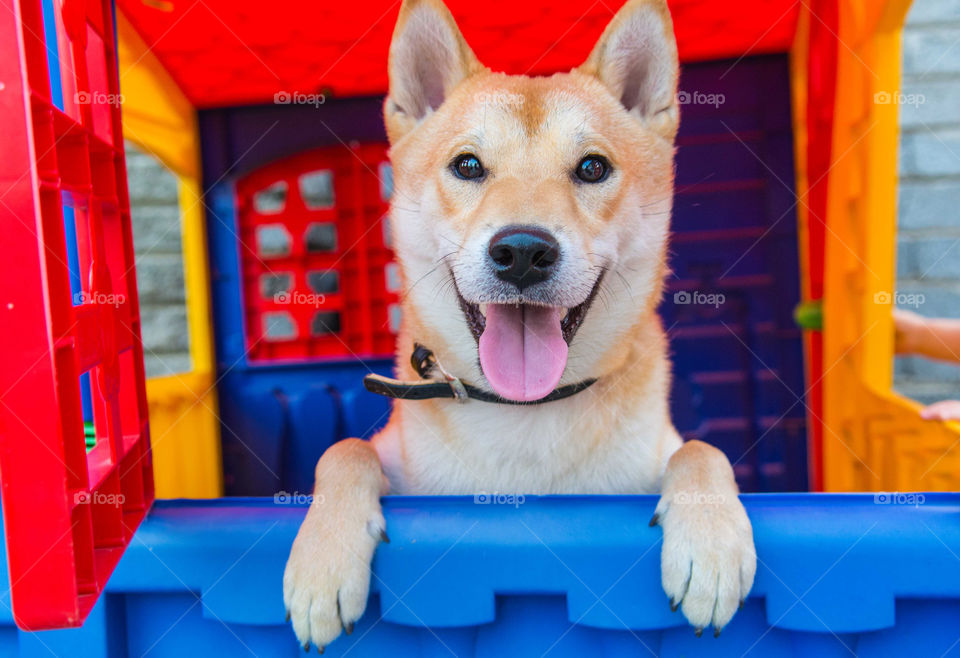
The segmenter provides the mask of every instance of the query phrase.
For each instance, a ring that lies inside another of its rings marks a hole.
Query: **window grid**
[[[388,192],[393,187],[384,144],[378,143],[315,149],[268,166],[241,179],[237,186],[241,268],[243,281],[245,339],[251,362],[353,357],[378,357],[392,355],[399,322],[395,259],[378,224],[383,222],[389,207]]]

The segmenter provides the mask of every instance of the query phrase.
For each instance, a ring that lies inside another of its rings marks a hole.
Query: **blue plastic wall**
[[[799,285],[788,62],[785,55],[747,58],[734,67],[723,61],[686,66],[681,85],[690,102],[683,105],[677,157],[677,183],[669,290],[661,310],[673,344],[675,379],[672,401],[675,424],[684,435],[710,441],[729,455],[743,491],[807,490],[807,464],[801,335],[791,318],[799,297]],[[208,110],[200,113],[213,286],[214,322],[220,392],[225,480],[227,495],[271,495],[278,491],[311,491],[315,461],[332,442],[348,436],[368,437],[386,421],[388,402],[361,389],[362,376],[371,370],[389,375],[392,361],[314,363],[268,366],[250,365],[245,355],[234,180],[269,163],[312,148],[356,141],[384,141],[380,98],[331,101],[318,107],[289,105]],[[676,303],[674,294],[723,295],[720,305]]]
[[[385,498],[385,512],[392,543],[377,548],[369,609],[354,631],[331,644],[323,655],[362,657],[458,656],[462,658],[629,656],[875,657],[942,656],[956,647],[960,629],[960,579],[955,547],[960,546],[960,494],[928,494],[914,499],[860,495],[776,494],[742,496],[754,527],[759,562],[755,586],[744,607],[716,640],[709,631],[698,639],[679,613],[671,613],[659,576],[661,530],[647,527],[657,497],[530,497],[518,505],[478,504],[468,497]],[[204,502],[158,501],[130,545],[85,626],[78,630],[24,633],[13,627],[7,592],[0,606],[0,656],[92,658],[226,656],[291,657],[303,654],[284,618],[281,587],[283,565],[305,509],[302,505],[278,505],[271,499],[225,499]]]
[[[772,56],[733,62],[717,62],[685,67],[681,83],[681,125],[677,143],[677,172],[670,262],[673,270],[661,310],[671,343],[675,376],[671,401],[674,424],[685,437],[702,439],[721,448],[731,460],[742,491],[804,491],[808,490],[804,376],[801,332],[791,317],[800,298],[799,268],[788,57]]]

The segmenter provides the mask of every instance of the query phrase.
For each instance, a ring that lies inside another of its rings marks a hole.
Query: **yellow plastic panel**
[[[897,97],[900,91],[901,30],[910,0],[877,1],[868,3],[840,2],[837,90],[827,215],[824,297],[824,395],[823,422],[824,488],[829,491],[873,490],[878,491],[940,490],[960,489],[960,425],[921,421],[918,405],[892,392],[893,328],[890,300],[895,289],[897,152],[899,134]]]
[[[118,13],[117,20],[119,61],[124,137],[154,156],[178,176],[185,286],[192,372],[148,379],[147,387],[156,492],[158,498],[204,498],[221,496],[223,491],[219,425],[210,312],[209,267],[207,257],[204,208],[201,197],[198,129],[195,109],[123,15]]]
[[[222,467],[217,417],[214,412],[217,401],[209,374],[196,372],[148,379],[146,383],[150,422],[155,483],[157,498],[210,498],[222,495]]]
[[[117,18],[119,72],[121,93],[123,97],[122,112],[125,138],[144,147],[177,175],[197,179],[199,174],[198,140],[195,109],[160,62],[151,52],[140,36],[122,13],[118,11]]]

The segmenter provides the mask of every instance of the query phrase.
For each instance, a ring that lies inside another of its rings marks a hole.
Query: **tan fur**
[[[390,51],[390,93],[384,105],[395,183],[390,223],[404,280],[404,324],[397,342],[397,377],[415,380],[408,358],[414,341],[430,346],[446,369],[470,383],[485,386],[474,338],[457,303],[457,290],[470,302],[484,304],[490,278],[484,267],[486,246],[498,228],[517,223],[537,225],[555,234],[564,253],[550,291],[552,305],[571,308],[586,300],[601,271],[606,271],[600,292],[571,344],[561,385],[597,377],[594,386],[564,401],[524,407],[444,400],[397,403],[386,428],[368,445],[330,448],[318,464],[317,485],[326,502],[312,506],[292,551],[285,577],[285,596],[299,640],[324,645],[338,635],[329,593],[339,591],[343,626],[351,624],[365,605],[373,529],[383,522],[378,504],[370,504],[382,492],[373,465],[377,457],[393,493],[430,494],[523,493],[662,493],[657,515],[664,532],[663,587],[695,627],[724,626],[750,588],[755,568],[751,530],[728,461],[718,450],[696,441],[683,444],[669,418],[670,375],[666,340],[657,311],[663,287],[673,187],[673,141],[679,120],[676,102],[677,58],[668,11],[664,0],[632,0],[618,13],[583,66],[566,74],[535,78],[492,73],[478,62],[440,0],[405,0]],[[570,174],[583,155],[603,154],[614,167],[609,179],[598,185],[576,184]],[[478,155],[490,173],[481,185],[452,177],[448,164],[464,151]]]

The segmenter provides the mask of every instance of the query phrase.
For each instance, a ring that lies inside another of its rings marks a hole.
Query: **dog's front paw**
[[[663,530],[663,543],[661,559],[662,583],[673,610],[680,606],[684,615],[700,635],[703,629],[713,624],[715,637],[731,619],[751,589],[756,569],[756,557],[750,521],[734,490],[727,493],[688,491],[664,491],[651,524],[659,524]]]
[[[288,618],[301,645],[308,651],[311,643],[315,644],[320,652],[343,631],[350,634],[354,624],[363,615],[368,597],[372,558],[376,547],[382,541],[387,541],[384,518],[378,501],[363,503],[352,498],[350,505],[336,505],[317,497],[311,506],[294,542],[284,573],[283,592]]]

